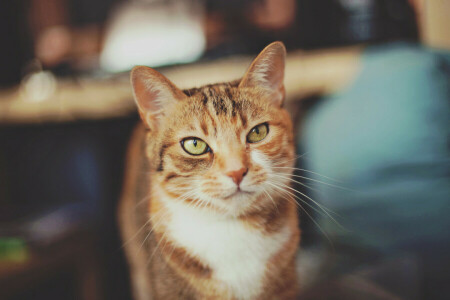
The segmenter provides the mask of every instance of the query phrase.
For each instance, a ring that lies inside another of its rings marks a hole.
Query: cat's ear
[[[151,68],[143,66],[136,66],[131,72],[131,82],[135,101],[142,119],[149,129],[156,129],[158,116],[164,112],[164,106],[173,101],[179,101],[188,97],[162,74]]]
[[[239,87],[252,87],[265,90],[270,94],[270,98],[275,105],[281,106],[285,97],[284,78],[285,62],[286,50],[284,44],[281,42],[274,42],[265,47],[265,48],[255,59],[240,82]]]

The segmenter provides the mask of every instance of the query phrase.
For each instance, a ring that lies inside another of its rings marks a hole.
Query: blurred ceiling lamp
[[[100,58],[101,67],[107,71],[114,72],[126,71],[137,65],[145,65],[153,67],[190,62],[197,60],[202,54],[206,46],[206,42],[203,27],[203,9],[202,2],[198,0],[190,0],[152,1],[148,0],[143,2],[127,2],[118,8],[112,17],[106,33],[105,42]]]

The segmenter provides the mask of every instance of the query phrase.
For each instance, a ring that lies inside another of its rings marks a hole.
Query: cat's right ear
[[[135,66],[131,72],[131,81],[134,97],[140,116],[148,128],[153,130],[157,128],[158,119],[164,112],[164,106],[173,101],[178,101],[187,98],[187,96],[162,74],[151,68],[143,66]]]
[[[278,41],[279,42],[274,42],[265,47],[261,53],[256,57],[240,82],[239,87],[244,88],[258,88],[259,90],[267,92],[270,96],[271,102],[278,106],[282,106],[285,96],[284,78],[285,66],[286,49],[283,43]]]

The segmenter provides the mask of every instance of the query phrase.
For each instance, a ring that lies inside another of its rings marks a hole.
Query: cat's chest
[[[173,208],[173,214],[168,227],[170,236],[181,246],[206,263],[212,268],[214,278],[226,285],[238,299],[251,299],[261,293],[267,262],[282,246],[289,236],[288,228],[271,235],[267,235],[236,220],[217,220],[210,216],[191,211],[187,213]]]

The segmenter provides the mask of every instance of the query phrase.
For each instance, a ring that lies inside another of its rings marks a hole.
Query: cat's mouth
[[[249,195],[253,193],[253,192],[246,191],[242,190],[239,186],[234,192],[227,196],[222,199],[226,199],[224,200],[228,199],[233,198],[238,196]]]

